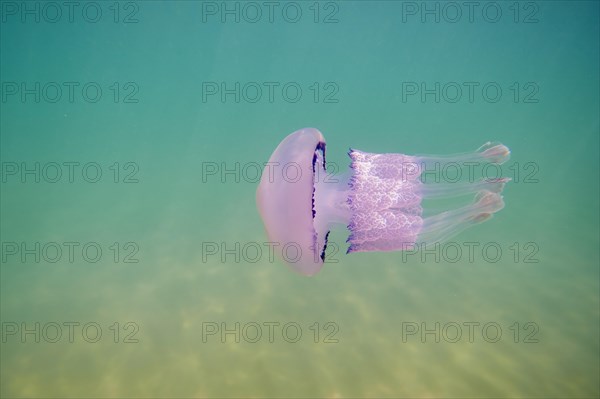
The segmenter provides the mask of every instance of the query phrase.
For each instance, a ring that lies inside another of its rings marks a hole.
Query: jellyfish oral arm
[[[347,240],[350,244],[347,252],[382,251],[404,250],[412,248],[422,227],[421,188],[417,159],[400,154],[373,154],[351,149],[350,153],[352,174],[349,184],[351,190],[348,200],[352,214],[348,227],[350,234]]]
[[[459,163],[473,162],[502,163],[508,159],[510,153],[507,147],[500,144],[487,143],[472,153],[453,156],[408,156],[401,154],[373,154],[355,150],[350,151],[352,175],[350,179],[349,203],[352,211],[348,227],[350,231],[348,252],[411,250],[416,244],[427,247],[446,240],[473,225],[489,219],[493,214],[505,207],[500,193],[509,179],[503,178],[481,180],[477,182],[434,184],[423,184],[421,177],[422,171],[433,164],[444,165],[450,162]],[[466,195],[476,193],[474,203],[423,218],[423,199],[441,198]]]

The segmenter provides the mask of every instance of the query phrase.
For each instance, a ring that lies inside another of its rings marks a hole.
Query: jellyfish
[[[333,176],[326,173],[326,142],[321,132],[314,128],[303,128],[285,137],[272,154],[262,173],[256,196],[257,207],[271,244],[282,249],[276,251],[293,270],[308,276],[316,274],[324,265],[329,234],[336,225],[345,226],[349,232],[347,253],[375,251],[402,251],[429,247],[445,241],[469,227],[487,220],[504,207],[501,191],[510,179],[501,177],[459,182],[429,182],[421,176],[428,170],[440,170],[447,164],[489,163],[500,164],[508,160],[511,151],[502,144],[488,142],[474,152],[448,156],[408,155],[393,153],[369,153],[354,149],[349,149],[350,164],[347,172]],[[428,216],[425,200],[464,196],[472,195],[475,199],[465,206],[453,206]]]

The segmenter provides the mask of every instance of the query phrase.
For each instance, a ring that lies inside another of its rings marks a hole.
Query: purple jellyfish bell
[[[510,152],[505,145],[494,143],[487,143],[474,152],[455,156],[409,156],[401,154],[374,154],[351,149],[348,154],[351,160],[349,173],[333,177],[325,174],[325,138],[316,128],[305,128],[290,134],[276,148],[263,172],[257,192],[257,205],[270,240],[287,263],[295,270],[304,275],[313,275],[323,267],[330,229],[337,224],[346,225],[350,231],[348,252],[412,250],[416,247],[427,247],[446,240],[468,227],[486,220],[505,206],[500,195],[508,178],[486,179],[476,182],[426,183],[422,175],[427,171],[444,169],[444,165],[472,162],[501,164],[509,158]],[[475,201],[466,206],[423,217],[423,200],[458,196],[475,193]]]

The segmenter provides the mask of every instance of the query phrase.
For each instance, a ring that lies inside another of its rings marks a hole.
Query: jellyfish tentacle
[[[415,156],[414,159],[420,164],[422,172],[423,171],[431,170],[439,167],[443,168],[449,164],[485,163],[501,164],[509,160],[510,156],[510,150],[505,145],[495,142],[487,142],[476,150],[477,151],[467,153],[451,155],[427,155]]]
[[[488,191],[481,191],[475,197],[474,203],[460,208],[444,212],[425,218],[420,232],[416,241],[418,245],[430,246],[438,242],[443,242],[471,226],[485,221],[492,217],[494,213],[500,211],[504,206],[502,196],[497,193]]]
[[[500,193],[503,191],[505,184],[511,180],[510,178],[497,178],[493,179],[482,179],[473,183],[469,182],[443,183],[423,184],[421,191],[423,198],[427,199],[431,199],[455,197],[475,193],[481,191],[487,191],[496,193]]]

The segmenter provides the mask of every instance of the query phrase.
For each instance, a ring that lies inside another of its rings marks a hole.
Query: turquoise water
[[[274,2],[272,17],[263,2],[82,2],[69,17],[69,8],[42,3],[3,2],[0,34],[2,97],[1,108],[2,218],[0,397],[599,397],[599,371],[599,8],[597,2],[478,2],[472,13],[460,3],[372,1],[310,2]],[[437,254],[367,253],[345,255],[345,230],[333,231],[326,265],[311,279],[293,273],[279,260],[269,259],[266,235],[255,205],[256,173],[285,135],[308,125],[320,129],[327,140],[327,162],[345,171],[348,147],[374,152],[453,154],[473,150],[491,139],[510,146],[512,159],[501,167],[504,175],[514,178],[503,192],[506,207],[491,220],[451,239],[463,252],[457,258],[448,246]]]

